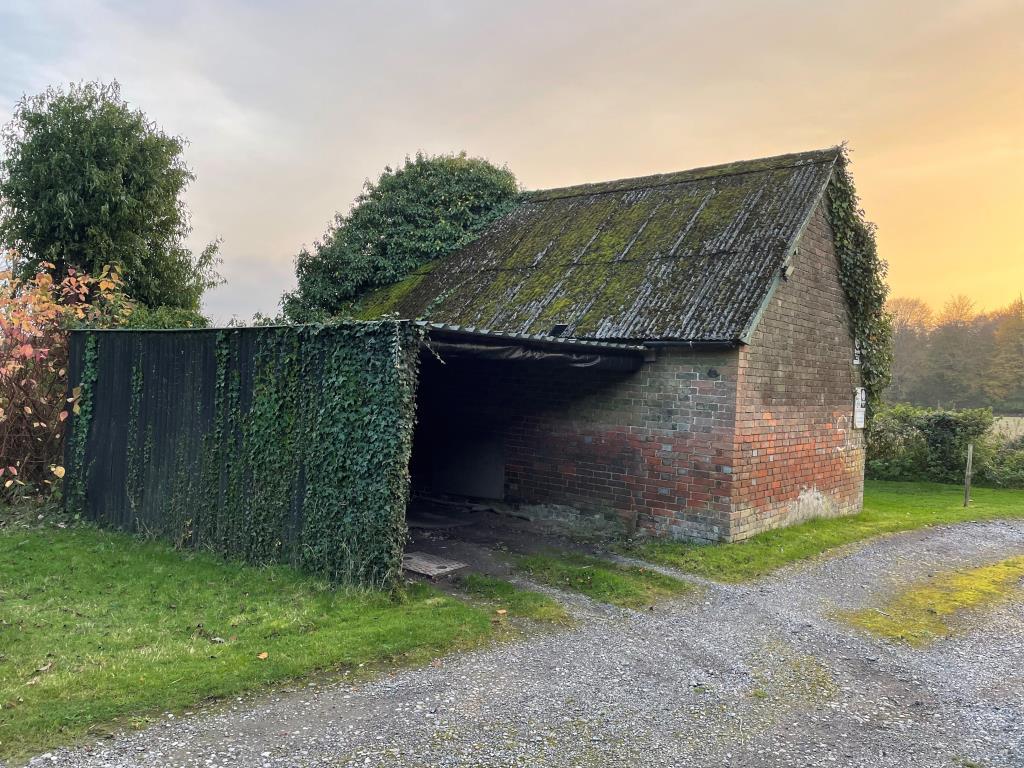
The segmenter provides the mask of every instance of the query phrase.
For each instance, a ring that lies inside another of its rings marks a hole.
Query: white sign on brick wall
[[[855,394],[854,421],[854,428],[861,429],[865,428],[866,415],[867,397],[865,388],[861,387],[856,389]]]

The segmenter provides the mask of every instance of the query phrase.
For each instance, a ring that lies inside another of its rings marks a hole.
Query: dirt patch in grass
[[[1000,518],[1024,518],[1024,490],[974,488],[972,505],[968,508],[962,507],[962,490],[955,486],[926,483],[901,483],[870,481],[866,484],[864,507],[860,513],[851,516],[816,520],[767,532],[738,543],[705,545],[663,540],[649,541],[633,545],[623,551],[629,555],[723,582],[739,582],[763,576],[783,566],[819,555],[829,550],[886,534],[944,524]]]
[[[972,613],[1005,600],[1021,596],[1024,577],[1024,557],[1016,557],[986,566],[942,573],[901,591],[880,606],[838,613],[838,617],[845,622],[884,638],[905,642],[916,647],[921,647],[970,626],[969,618]]]
[[[518,565],[533,578],[558,588],[579,592],[595,600],[623,607],[637,609],[649,607],[659,600],[683,594],[696,589],[693,585],[641,567],[625,566],[590,556],[568,553],[551,553],[523,556],[518,559]]]
[[[475,646],[494,636],[491,610],[419,584],[394,593],[334,589],[283,567],[255,568],[200,554],[179,553],[167,546],[89,527],[25,529],[20,524],[0,530],[0,759],[18,758],[60,743],[69,743],[110,725],[144,725],[155,712],[180,710],[316,672],[328,675],[357,675],[396,664],[421,663],[450,650]]]

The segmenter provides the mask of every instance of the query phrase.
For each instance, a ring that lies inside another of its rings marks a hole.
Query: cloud
[[[885,254],[896,264],[923,259],[936,243],[899,219],[871,209],[873,200],[907,199],[906,178],[928,167],[929,186],[913,186],[913,204],[924,210],[945,179],[981,184],[970,168],[994,150],[980,146],[970,115],[983,116],[987,135],[1009,137],[1020,114],[998,104],[999,94],[1013,98],[1024,78],[1014,32],[1024,21],[1018,4],[996,0],[944,4],[868,0],[858,5],[794,0],[777,3],[580,0],[508,3],[443,0],[416,2],[210,2],[148,3],[129,0],[15,0],[0,11],[0,109],[24,93],[66,80],[118,78],[126,97],[168,130],[191,139],[186,158],[199,177],[187,196],[194,215],[194,246],[222,236],[226,285],[209,295],[206,308],[219,320],[273,310],[281,292],[292,285],[292,254],[321,235],[336,210],[347,208],[365,180],[416,150],[435,152],[462,149],[509,165],[530,188],[671,170],[852,140],[865,206],[883,225],[882,244],[898,243],[900,254]],[[957,221],[943,221],[950,243],[965,242]],[[1022,161],[1010,156],[1005,174],[1019,173]],[[948,162],[936,160],[946,150],[958,153]]]

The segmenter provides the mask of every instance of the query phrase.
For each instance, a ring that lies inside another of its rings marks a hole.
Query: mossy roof
[[[550,334],[555,325],[566,325],[561,336],[613,340],[737,341],[749,331],[841,155],[839,147],[668,174],[526,193],[522,202],[463,249],[414,273],[409,279],[370,296],[362,305],[377,315],[385,312],[437,322],[518,334]]]

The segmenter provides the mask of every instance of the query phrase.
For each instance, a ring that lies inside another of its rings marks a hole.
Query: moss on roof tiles
[[[395,312],[405,297],[437,266],[437,261],[422,265],[404,279],[396,283],[376,289],[362,299],[354,308],[353,315],[356,319],[369,320]]]
[[[523,202],[460,251],[363,300],[359,315],[366,318],[392,312],[403,316],[514,333],[547,333],[556,322],[568,324],[567,336],[606,339],[738,340],[762,303],[794,239],[828,181],[840,150],[836,148],[662,175],[527,193]]]

